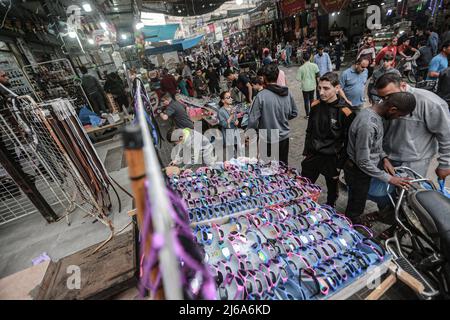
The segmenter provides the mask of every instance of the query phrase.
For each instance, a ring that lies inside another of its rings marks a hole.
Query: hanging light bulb
[[[102,22],[101,20],[100,25],[104,30],[107,30],[107,24],[103,21]]]
[[[93,45],[95,43],[93,39],[89,38],[88,41],[89,44]]]
[[[242,5],[243,4],[243,0],[236,0],[236,4],[238,5]]]
[[[76,38],[77,37],[77,33],[74,31],[69,31],[68,34],[69,37],[72,38]]]
[[[138,30],[142,29],[144,27],[144,23],[140,21],[138,23],[137,21],[135,28]]]
[[[82,6],[84,10],[84,11],[89,12],[93,11],[92,10],[92,8],[91,5],[88,3],[84,3]]]

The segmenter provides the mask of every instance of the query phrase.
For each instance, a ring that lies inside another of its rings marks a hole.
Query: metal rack
[[[31,85],[37,99],[41,102],[60,98],[61,97],[66,97],[74,101],[74,105],[78,108],[84,106],[88,106],[91,110],[92,108],[81,84],[81,80],[76,73],[68,59],[58,59],[41,63],[28,65],[23,67],[23,71]]]
[[[1,146],[3,151],[2,163],[9,163],[8,168],[0,167],[2,177],[0,181],[0,225],[38,211],[46,218],[48,222],[53,222],[65,217],[69,225],[68,215],[76,208],[97,219],[113,230],[112,222],[107,218],[106,214],[111,204],[108,191],[111,184],[108,175],[95,150],[86,136],[75,112],[73,105],[66,99],[59,99],[37,104],[29,95],[15,98],[12,108],[5,108],[1,110],[0,119]],[[90,177],[77,166],[77,160],[79,156],[90,166]],[[76,139],[79,154],[68,148],[72,139]],[[97,194],[93,185],[97,185]],[[64,133],[61,128],[66,129]]]

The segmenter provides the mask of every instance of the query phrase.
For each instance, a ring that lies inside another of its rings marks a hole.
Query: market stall
[[[365,227],[354,225],[345,217],[328,206],[321,206],[317,202],[321,189],[301,176],[297,170],[276,162],[264,164],[257,161],[244,158],[216,164],[214,168],[203,167],[194,172],[188,170],[163,178],[153,158],[153,147],[142,110],[142,103],[138,102],[137,110],[141,115],[140,128],[131,128],[126,135],[125,146],[129,154],[130,176],[134,184],[140,181],[141,186],[134,189],[140,231],[142,235],[141,246],[142,275],[141,280],[141,295],[145,296],[147,289],[153,298],[168,298],[181,295],[187,299],[259,300],[264,299],[298,300],[348,298],[367,284],[374,277],[379,278],[388,268],[390,257],[372,238],[372,232]],[[175,267],[178,272],[169,277],[167,269]],[[165,198],[162,205],[157,197],[156,190]],[[150,178],[149,173],[160,176],[155,180]],[[171,219],[162,225],[158,219]],[[161,217],[161,210],[166,210],[166,216]]]

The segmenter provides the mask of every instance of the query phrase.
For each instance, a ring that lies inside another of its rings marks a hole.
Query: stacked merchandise
[[[89,106],[89,101],[87,98],[81,85],[81,81],[70,64],[69,60],[65,59],[60,59],[37,64],[30,65],[23,68],[32,86],[36,96],[39,100],[43,101],[55,99],[62,97],[70,99],[78,109],[84,106]]]
[[[28,95],[32,93],[31,87],[30,86],[22,71],[17,63],[15,58],[13,54],[9,52],[0,51],[0,70],[4,71],[9,79],[9,84],[11,85],[7,88],[18,95]]]
[[[204,259],[217,281],[217,297],[221,299],[327,299],[366,273],[369,267],[378,265],[386,259],[384,250],[371,240],[371,231],[361,226],[354,226],[348,219],[336,213],[333,208],[316,204],[321,189],[298,174],[297,170],[280,164],[272,165],[251,164],[246,161],[238,161],[225,164],[223,169],[200,168],[195,174],[191,172],[171,177],[170,184],[184,199],[188,207],[188,214],[195,237],[204,250]],[[365,229],[362,234],[356,228]]]

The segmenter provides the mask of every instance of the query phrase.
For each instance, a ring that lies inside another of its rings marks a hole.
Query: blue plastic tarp
[[[175,34],[178,28],[179,28],[179,24],[167,24],[167,25],[145,26],[142,30],[143,33],[146,41],[155,42],[165,41],[168,40],[172,40],[175,38]]]
[[[160,54],[177,51],[181,51],[194,47],[199,44],[202,40],[204,36],[203,35],[192,38],[184,39],[180,39],[174,40],[172,44],[165,45],[158,47],[146,49],[145,52],[146,55],[155,55]]]

